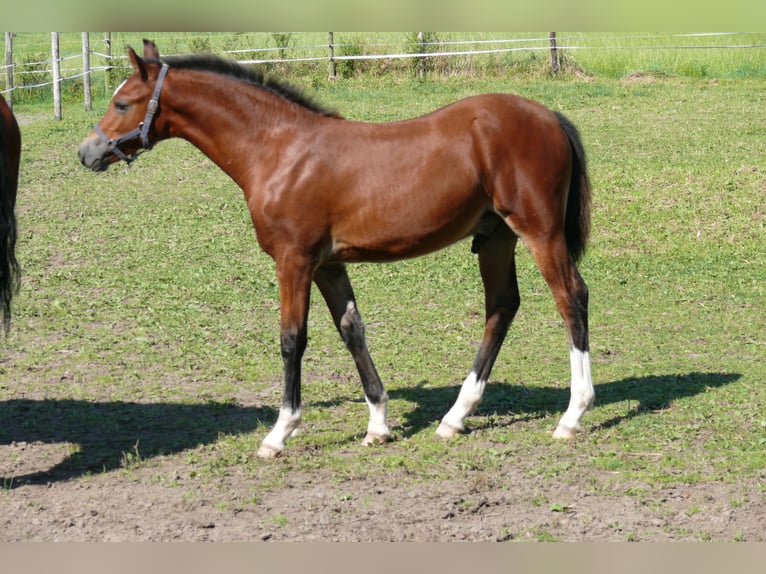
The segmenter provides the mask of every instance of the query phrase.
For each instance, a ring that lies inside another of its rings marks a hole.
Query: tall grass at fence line
[[[396,79],[419,77],[445,78],[455,76],[482,78],[488,77],[541,78],[551,76],[548,32],[514,33],[424,32],[422,44],[416,32],[334,32],[337,77],[341,79],[362,76],[386,76]],[[575,33],[559,32],[558,43],[562,78],[585,75],[592,77],[619,78],[633,74],[703,78],[766,78],[766,33],[708,34],[632,33]],[[111,36],[111,59],[106,57],[107,49],[103,32],[90,34],[93,101],[108,99],[117,85],[131,73],[125,53],[128,45],[141,52],[143,37],[154,39],[163,55],[209,52],[244,61],[259,63],[266,71],[286,78],[300,85],[316,87],[327,81],[329,65],[328,32],[257,32],[113,32]],[[14,40],[15,83],[14,102],[20,105],[51,102],[50,32],[16,33]],[[83,93],[81,33],[60,34],[63,99],[65,103],[82,102]],[[0,87],[6,88],[5,74],[0,74]],[[39,87],[24,87],[46,82],[50,83]]]
[[[766,34],[760,33],[710,35],[655,33],[560,33],[558,41],[562,51],[586,73],[598,77],[619,78],[633,74],[653,74],[661,76],[675,76],[699,78],[737,78],[766,76]]]

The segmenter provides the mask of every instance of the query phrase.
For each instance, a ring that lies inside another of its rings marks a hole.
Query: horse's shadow
[[[636,416],[668,408],[673,401],[698,394],[708,389],[729,385],[742,377],[739,373],[702,373],[694,372],[682,375],[665,375],[630,378],[595,385],[596,399],[595,407],[618,402],[626,402],[627,409],[625,413],[590,427],[594,430],[610,428]],[[503,382],[493,382],[487,385],[482,402],[477,411],[478,415],[496,414],[500,416],[517,415],[515,420],[540,418],[564,412],[568,404],[570,393],[568,386],[556,387],[531,387]],[[407,437],[416,434],[440,419],[457,399],[458,387],[425,388],[421,385],[411,388],[402,388],[389,391],[391,399],[403,399],[415,403],[417,407],[403,415],[402,434]],[[491,424],[496,427],[499,423],[494,419]]]
[[[25,484],[43,484],[124,467],[131,461],[179,452],[217,441],[222,434],[239,434],[251,432],[259,426],[272,424],[278,412],[272,407],[242,407],[227,403],[187,404],[161,403],[101,402],[49,399],[43,400],[13,399],[0,402],[0,445],[31,443],[71,443],[78,446],[70,455],[47,470],[0,478],[2,488],[12,488]],[[633,417],[666,408],[675,400],[733,383],[742,376],[735,373],[690,373],[685,375],[671,375],[631,378],[596,385],[596,406],[626,401],[629,407],[626,413],[598,424],[595,429],[609,428]],[[569,400],[569,388],[535,388],[494,381],[487,388],[478,414],[516,415],[531,419],[563,412]],[[404,415],[399,432],[405,436],[411,436],[430,426],[446,412],[457,397],[457,387],[426,388],[422,385],[388,391],[391,398],[408,400],[416,406]],[[312,408],[332,406],[332,402],[311,404]],[[8,472],[2,468],[10,461],[1,461],[0,472]]]
[[[47,470],[18,475],[0,477],[0,487],[8,489],[25,484],[42,484],[70,479],[87,474],[108,471],[156,456],[178,452],[217,441],[222,434],[237,434],[250,432],[260,424],[270,424],[276,419],[276,410],[269,407],[241,407],[230,403],[210,402],[206,404],[107,402],[50,399],[42,400],[14,399],[0,402],[0,445],[22,445],[26,443],[71,443],[76,446],[68,456]],[[0,475],[8,473],[9,460],[0,461]]]

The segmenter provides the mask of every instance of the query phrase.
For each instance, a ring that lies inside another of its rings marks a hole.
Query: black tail
[[[20,267],[15,256],[15,249],[17,238],[17,228],[15,210],[18,180],[18,161],[20,149],[20,137],[17,123],[8,110],[6,115],[0,115],[0,306],[2,310],[2,321],[5,333],[9,332],[11,317],[11,301],[20,284]]]
[[[576,263],[584,254],[590,234],[591,187],[587,171],[587,163],[584,148],[577,128],[564,116],[558,112],[554,112],[559,121],[561,127],[568,137],[573,153],[573,165],[565,221],[565,234],[568,250]]]

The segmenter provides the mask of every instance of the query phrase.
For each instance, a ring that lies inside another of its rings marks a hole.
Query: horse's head
[[[114,162],[124,160],[129,163],[136,158],[140,150],[149,150],[158,139],[154,118],[159,114],[158,102],[164,79],[168,66],[159,61],[159,51],[152,41],[144,39],[144,58],[139,57],[132,48],[128,47],[128,57],[135,72],[117,88],[110,102],[107,112],[91,133],[79,146],[78,155],[82,164],[94,171],[104,171]]]

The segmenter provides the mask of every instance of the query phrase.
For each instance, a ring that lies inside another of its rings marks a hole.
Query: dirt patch
[[[644,496],[611,490],[609,473],[541,482],[528,478],[524,461],[506,461],[497,472],[477,471],[456,479],[431,482],[393,472],[372,474],[345,480],[325,470],[286,472],[281,484],[264,489],[261,481],[235,466],[222,477],[198,477],[182,457],[172,455],[154,457],[150,464],[61,480],[15,483],[8,478],[0,499],[0,541],[472,541],[555,540],[577,541],[764,540],[763,520],[766,515],[766,503],[758,484],[708,483],[661,489]],[[0,446],[0,475],[18,475],[52,467],[71,454],[72,445],[18,443]],[[312,453],[298,452],[288,456],[310,457]],[[282,460],[262,464],[285,465]]]
[[[17,122],[21,126],[51,119],[51,115],[47,113],[43,112],[31,113],[18,113],[14,112]]]
[[[653,73],[641,72],[634,72],[622,77],[620,80],[621,83],[626,85],[645,84],[652,84],[661,79],[663,77]]]

